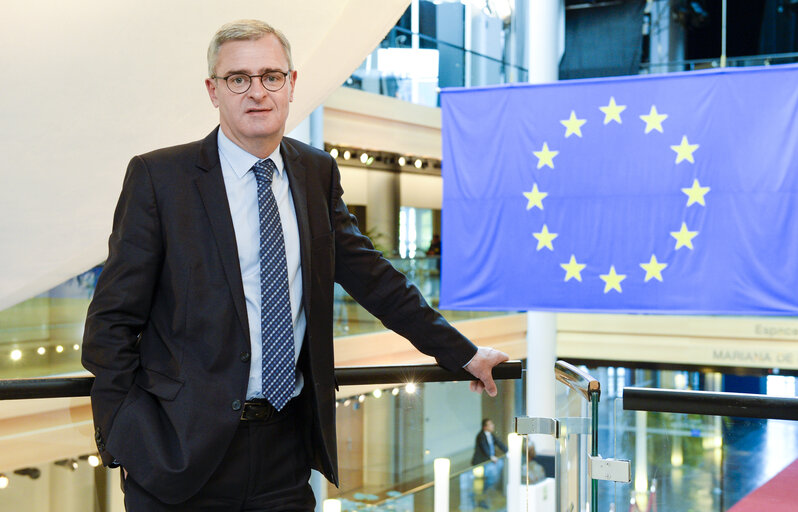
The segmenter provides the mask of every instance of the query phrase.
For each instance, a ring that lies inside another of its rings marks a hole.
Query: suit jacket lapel
[[[310,228],[308,216],[307,195],[307,176],[308,170],[300,157],[300,153],[284,138],[281,143],[281,151],[284,161],[285,168],[288,176],[299,228],[303,297],[303,302],[306,318],[310,316],[310,278],[311,274],[310,263]]]
[[[235,309],[248,343],[250,336],[236,239],[219,158],[217,139],[218,126],[213,132],[202,141],[197,166],[204,171],[198,175],[195,181],[200,193],[211,227],[221,259],[224,271],[233,299]]]

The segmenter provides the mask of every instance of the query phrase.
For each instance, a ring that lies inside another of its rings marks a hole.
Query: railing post
[[[434,460],[434,512],[449,512],[449,483],[450,461],[448,458],[438,458]]]

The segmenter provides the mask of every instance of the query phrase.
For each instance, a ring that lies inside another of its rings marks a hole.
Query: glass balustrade
[[[408,511],[433,511],[443,478],[448,504],[446,510],[506,510],[506,457],[499,445],[507,445],[507,437],[512,427],[512,419],[522,403],[523,383],[519,381],[499,381],[499,396],[492,398],[470,392],[468,382],[446,382],[386,387],[338,399],[337,414],[339,465],[341,477],[340,488],[328,487],[328,499],[339,500],[343,510]],[[485,418],[490,418],[495,426],[495,453],[497,460],[473,464],[476,440]],[[348,395],[347,387],[342,385],[340,393]],[[441,475],[441,463],[446,465],[445,474]]]
[[[409,366],[396,369],[385,367],[340,370],[339,381],[358,384],[341,386],[336,402],[340,489],[324,483],[326,496],[342,506],[342,510],[435,511],[436,492],[445,487],[450,510],[506,510],[506,466],[504,453],[497,447],[497,461],[472,465],[476,437],[486,416],[496,424],[496,439],[506,443],[506,435],[524,400],[522,380],[498,380],[499,395],[494,398],[470,392],[468,382],[432,382],[428,380],[466,377],[438,370],[435,375],[427,367],[414,376],[421,367]],[[0,453],[0,512],[86,512],[117,512],[112,503],[122,504],[118,471],[99,467],[93,448],[91,414],[87,397],[30,400],[0,400],[0,446],[7,446],[15,436],[17,449]],[[398,384],[368,384],[380,380],[396,380],[397,375],[405,376]],[[521,375],[520,363],[515,363],[511,374],[503,375],[515,379]],[[61,450],[58,460],[47,459],[45,453]],[[438,467],[443,459],[447,468],[443,477]],[[435,485],[436,475],[445,480],[446,486]],[[0,388],[5,393],[11,381],[3,381]]]
[[[102,267],[98,266],[57,286],[45,293],[0,312],[0,379],[27,378],[75,373],[84,371],[80,363],[80,352],[87,309]],[[382,331],[386,329],[381,322],[354,301],[340,286],[336,284],[334,310],[334,333],[336,337]],[[438,307],[440,290],[439,257],[421,257],[417,258],[394,258],[390,260],[395,267],[407,274],[411,281],[417,285],[428,302],[434,307]],[[503,312],[441,311],[449,321],[456,321],[508,314]]]
[[[632,481],[628,483],[599,482],[599,510],[628,510],[632,512],[669,511],[732,511],[740,501],[775,477],[790,464],[798,463],[798,422],[776,419],[745,418],[713,415],[625,410],[622,397],[608,401],[599,426],[602,434],[603,455],[632,460]]]
[[[439,89],[446,87],[471,87],[528,81],[528,70],[498,57],[481,54],[447,42],[416,33],[400,27],[394,27],[375,50],[370,54],[345,82],[344,86],[396,98],[401,100],[432,107],[439,106]],[[415,37],[421,44],[414,48],[412,42]]]

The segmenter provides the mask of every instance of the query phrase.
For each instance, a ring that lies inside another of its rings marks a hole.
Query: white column
[[[529,81],[533,83],[544,83],[558,80],[558,69],[560,60],[564,50],[565,26],[565,12],[563,0],[535,0],[529,2],[528,45],[528,57]]]
[[[647,413],[644,411],[636,411],[635,454],[635,466],[634,487],[637,494],[637,498],[638,502],[645,501],[645,493],[648,489],[647,458]]]
[[[522,485],[527,482],[521,482],[521,465],[527,463],[526,457],[522,456],[522,444],[523,438],[519,434],[508,434],[507,444],[508,448],[507,457],[508,472],[506,498],[507,502],[507,512],[517,512],[523,509],[521,507]]]
[[[336,501],[338,500],[327,500],[327,481],[321,473],[315,470],[311,470],[310,484],[316,500],[315,512],[327,512],[324,510],[330,506],[325,504],[325,502]],[[338,502],[338,511],[340,512],[340,502]]]
[[[449,512],[449,486],[450,460],[447,458],[439,458],[434,460],[434,512]]]
[[[556,360],[556,317],[553,313],[527,312],[527,373],[526,378],[527,416],[555,418],[554,399],[555,391],[554,364]],[[551,82],[558,80],[559,61],[564,50],[565,17],[564,0],[535,0],[529,2],[527,52],[529,75],[529,81],[533,83]],[[554,455],[554,438],[550,436],[534,435],[529,439],[534,443],[539,454]]]
[[[106,494],[108,502],[108,512],[124,512],[124,494],[122,490],[121,483],[120,468],[111,469],[106,467]]]
[[[556,361],[556,315],[552,313],[527,312],[527,357],[526,388],[526,416],[551,418],[555,418],[555,380],[554,365]],[[535,443],[537,453],[548,455],[554,455],[554,437],[547,435],[532,435],[529,440]]]

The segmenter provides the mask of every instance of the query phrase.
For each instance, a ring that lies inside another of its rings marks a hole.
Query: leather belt
[[[254,421],[263,422],[268,421],[274,418],[284,416],[292,412],[296,408],[299,400],[296,398],[291,399],[282,410],[278,411],[264,398],[249,399],[243,404],[241,417],[241,421]]]
[[[267,421],[279,412],[269,403],[265,399],[259,400],[254,400],[245,402],[242,409],[241,421]]]

